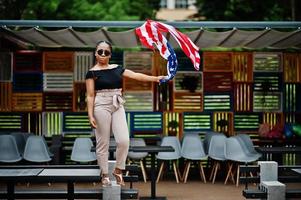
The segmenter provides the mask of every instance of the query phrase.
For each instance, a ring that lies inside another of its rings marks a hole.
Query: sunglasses
[[[98,55],[102,56],[102,55],[106,56],[106,57],[111,55],[111,52],[107,50],[99,49],[97,52]]]

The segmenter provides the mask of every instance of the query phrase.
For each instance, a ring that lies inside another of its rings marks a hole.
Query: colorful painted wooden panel
[[[29,113],[24,113],[24,115],[22,123],[24,124],[23,131],[25,132],[32,133],[38,135],[43,135],[42,128],[42,113],[40,112],[27,112]]]
[[[301,124],[301,113],[297,112],[299,113],[283,113],[285,118],[285,123],[292,123],[292,124],[296,123]]]
[[[43,76],[44,82],[43,87],[44,91],[64,91],[62,92],[68,91],[72,91],[73,89],[73,73],[44,73]]]
[[[73,72],[74,58],[74,53],[72,52],[44,52],[43,55],[43,71],[46,72]]]
[[[42,54],[41,52],[33,51],[28,51],[24,50],[26,51],[18,51],[14,53],[14,71],[18,71],[19,72],[23,71],[40,72],[42,71]]]
[[[257,112],[272,111],[279,112],[277,111],[282,111],[282,93],[278,92],[269,92],[265,93],[261,92],[254,92],[253,103],[253,111]]]
[[[86,87],[85,83],[76,82],[78,83],[74,83],[73,96],[73,110],[74,112],[81,111],[87,111],[86,93]]]
[[[204,92],[225,92],[232,91],[233,76],[232,72],[204,72]]]
[[[18,92],[40,92],[42,91],[43,83],[42,74],[38,72],[39,73],[33,72],[35,73],[25,73],[22,72],[18,73],[14,73],[13,84],[13,91]]]
[[[284,86],[284,111],[289,112],[295,112],[297,109],[297,104],[300,104],[300,101],[297,102],[297,84],[293,83],[285,83]]]
[[[195,132],[199,132],[204,131],[211,130],[211,115],[210,113],[194,112],[183,112],[183,129],[184,133]]]
[[[89,122],[88,115],[86,112],[76,113],[68,112],[64,112],[63,115],[63,132],[66,133],[78,133],[83,132],[92,133],[92,131],[91,126]]]
[[[172,106],[173,100],[172,101],[173,91],[173,81],[169,81],[168,83],[164,84],[154,84],[153,91],[154,99],[154,103],[153,103],[155,112],[156,111],[163,111],[172,110]]]
[[[93,67],[94,64],[93,61],[94,56],[92,52],[75,52],[74,57],[74,81],[77,82],[84,82],[85,80],[85,76],[89,68]]]
[[[253,107],[253,101],[252,103],[253,97],[253,92],[252,87],[253,87],[252,83],[234,83],[234,110],[237,111],[244,112],[248,112],[252,111]]]
[[[187,57],[185,53],[182,51],[175,51],[177,57],[178,63],[178,72],[185,71],[191,71],[196,72],[196,71],[189,57]],[[201,65],[200,68],[202,67]]]
[[[128,111],[153,111],[153,95],[151,91],[149,92],[142,92],[136,91],[138,92],[132,91],[127,91],[123,93],[126,101],[125,106],[125,110]]]
[[[0,52],[0,81],[12,81],[12,57],[13,57],[12,53],[6,52]]]
[[[12,98],[12,110],[15,111],[33,112],[34,111],[42,111],[42,93],[13,93]]]
[[[261,115],[258,113],[247,113],[249,114],[243,113],[236,113],[238,114],[234,114],[234,125],[235,131],[239,131],[237,132],[244,131],[257,131],[260,123],[262,121],[261,119]]]
[[[213,120],[212,118],[213,123],[212,128],[213,126],[213,130],[217,132],[221,132],[227,135],[228,136],[232,136],[234,132],[233,131],[233,113],[231,112],[214,112],[213,115]]]
[[[110,63],[112,64],[116,64],[122,66],[124,64],[123,59],[124,59],[123,56],[123,52],[125,51],[119,50],[115,50],[117,51],[113,51],[111,55]],[[125,65],[124,67],[126,67]]]
[[[203,55],[203,71],[206,72],[227,71],[232,71],[232,53],[230,52],[204,52]]]
[[[0,111],[2,112],[6,112],[11,111],[12,89],[12,84],[9,82],[0,82]]]
[[[251,53],[233,53],[233,80],[236,82],[249,82],[253,81],[253,54]]]
[[[153,55],[152,51],[143,51],[135,52],[125,51],[124,54],[124,64],[125,68],[130,69],[136,71],[142,71],[151,73],[152,69],[153,61]]]
[[[153,85],[153,83],[151,82],[142,82],[132,79],[124,77],[123,80],[123,87],[125,91],[152,91]],[[149,75],[151,75],[150,73]]]
[[[177,136],[180,138],[181,138],[183,126],[182,121],[182,114],[178,112],[168,112],[168,111],[163,113],[163,134],[166,136]]]
[[[273,128],[276,124],[281,125],[284,123],[284,118],[283,113],[271,112],[266,112],[268,113],[263,113],[263,123],[268,123],[270,126],[270,128]]]
[[[299,113],[301,112],[301,102],[300,104],[301,100],[301,85],[299,82],[296,86],[296,112]]]
[[[283,72],[284,82],[288,82],[293,83],[300,82],[301,78],[301,54],[293,53],[284,53],[283,56]]]
[[[265,73],[261,72],[259,73],[254,73],[254,91],[270,92],[273,91],[281,91],[282,89],[282,73],[271,73],[273,72]]]
[[[197,111],[199,112],[203,110],[203,105],[202,103],[203,97],[202,93],[198,92],[190,93],[192,92],[174,92],[173,95],[173,104],[172,102],[173,107],[173,111],[181,112],[182,111]]]
[[[281,72],[282,70],[282,55],[281,53],[269,52],[255,52],[253,56],[253,65],[254,71],[259,72]]]
[[[62,130],[63,126],[62,121],[63,123],[63,113],[61,112],[44,112],[42,113],[43,135],[47,136],[58,135],[62,134]]]
[[[204,97],[204,110],[207,111],[225,110],[231,110],[232,108],[232,98],[230,94],[224,93],[226,94],[205,94]]]
[[[73,101],[72,97],[72,93],[68,92],[45,92],[43,96],[43,110],[46,111],[71,111],[73,107],[72,103]]]
[[[23,122],[22,124],[23,114],[21,113],[5,112],[1,112],[3,113],[0,113],[0,132],[9,133],[15,131],[22,131],[23,129]]]
[[[152,69],[153,75],[167,75],[167,68],[166,70],[167,61],[163,58],[162,58],[160,54],[156,49],[153,54],[153,64]]]
[[[284,113],[284,123],[294,124],[296,121],[296,114],[294,113],[288,112],[290,113]]]
[[[130,134],[133,136],[150,137],[156,137],[162,134],[163,128],[163,116],[161,112],[131,112],[130,117],[130,125],[131,129],[130,130]]]
[[[190,71],[178,71],[173,81],[173,85],[174,91],[179,92],[202,92],[203,89],[202,72]]]

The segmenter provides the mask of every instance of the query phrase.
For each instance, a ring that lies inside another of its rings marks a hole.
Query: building
[[[172,20],[170,21],[177,20],[190,20],[194,18],[195,14],[199,13],[198,12],[196,6],[194,5],[196,2],[196,0],[161,0],[160,5],[160,9],[157,13],[156,18],[160,20]]]

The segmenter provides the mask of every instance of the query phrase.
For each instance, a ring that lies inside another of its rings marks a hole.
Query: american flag
[[[166,81],[171,79],[175,76],[178,65],[176,55],[173,49],[170,44],[161,32],[168,32],[172,35],[186,55],[190,58],[196,70],[199,70],[200,61],[200,57],[198,52],[199,48],[184,34],[178,31],[172,26],[163,23],[150,20],[148,20],[140,27],[136,28],[136,33],[140,40],[142,44],[151,49],[153,49],[155,44],[160,53],[160,55],[168,61],[167,65],[168,77]]]

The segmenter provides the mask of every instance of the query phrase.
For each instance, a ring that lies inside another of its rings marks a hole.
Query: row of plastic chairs
[[[233,162],[246,163],[250,163],[258,160],[262,155],[256,151],[252,142],[249,136],[245,134],[239,134],[235,136],[227,138],[226,136],[220,133],[211,132],[207,132],[205,136],[204,143],[200,138],[198,134],[186,134],[183,139],[181,147],[180,142],[177,137],[173,137],[169,136],[163,138],[161,146],[171,146],[176,150],[173,152],[161,152],[157,155],[157,159],[163,160],[171,160],[173,163],[173,168],[177,183],[179,182],[179,176],[186,183],[189,172],[191,161],[199,161],[200,171],[201,177],[206,184],[206,179],[201,161],[207,159],[207,156],[213,160],[213,165],[210,177],[209,179],[214,183],[218,169],[220,169],[220,161],[234,161],[230,162],[225,183],[226,184],[230,175],[234,183],[235,182],[232,171],[233,166]],[[176,161],[182,157],[186,159],[186,163],[182,177],[177,168]],[[157,183],[162,175],[163,165],[164,167],[164,162],[162,162],[160,168],[157,179]],[[237,178],[239,175],[239,167],[237,167]],[[237,179],[236,184],[238,185],[238,177]]]
[[[24,133],[13,133],[8,135],[0,135],[0,162],[7,163],[14,163],[22,160],[23,159],[27,161],[33,162],[37,162],[42,163],[51,161],[53,155],[50,151],[44,138],[44,137],[31,134],[26,134],[29,136],[22,138]]]
[[[220,162],[224,162],[228,161],[228,170],[226,178],[224,183],[226,184],[230,176],[231,176],[233,182],[238,186],[239,182],[239,173],[240,175],[238,163],[242,163],[246,164],[254,162],[258,160],[262,155],[256,151],[249,135],[244,134],[240,134],[227,138],[225,135],[221,134],[212,133],[208,152],[209,157],[213,159],[214,161],[213,169],[211,173],[210,178],[214,184],[217,172],[220,168]],[[236,173],[237,178],[235,182],[233,175],[232,170],[234,164],[236,165],[237,170]]]
[[[159,152],[157,156],[156,155],[157,159],[162,160],[157,178],[157,183],[159,181],[163,174],[162,174],[165,162],[163,161],[172,161],[173,168],[177,183],[179,183],[179,180],[183,180],[186,183],[189,172],[191,161],[199,161],[200,171],[201,176],[204,182],[206,182],[206,179],[201,161],[207,159],[207,155],[204,150],[203,143],[200,138],[198,134],[186,134],[182,142],[182,147],[178,138],[174,136],[167,136],[162,139],[161,146],[172,146],[175,151],[173,152]],[[176,161],[182,157],[187,160],[184,171],[182,176],[177,166]]]

